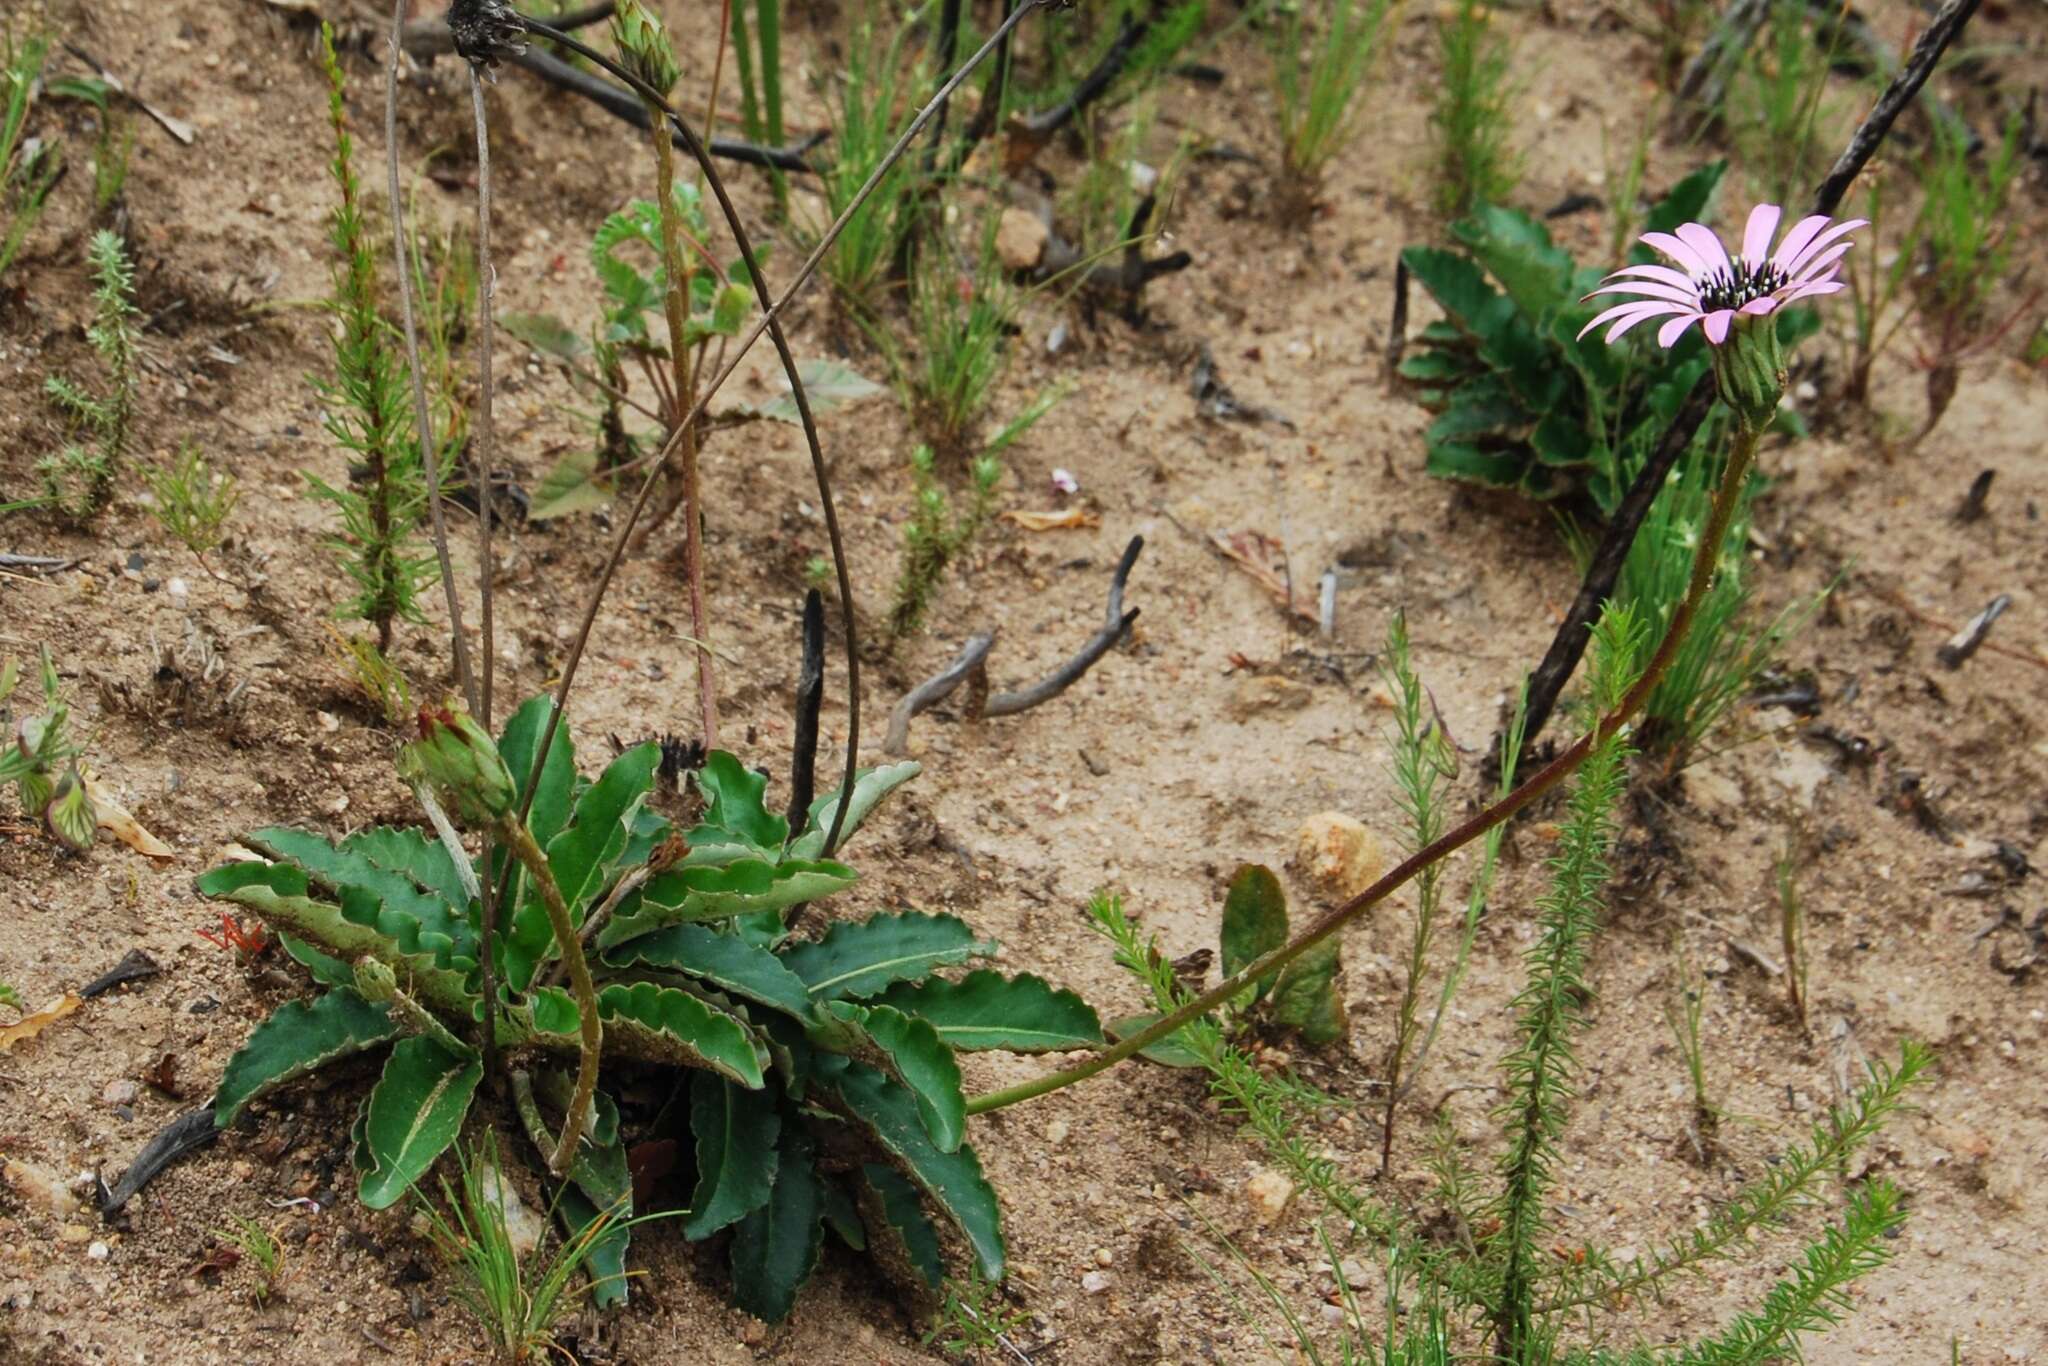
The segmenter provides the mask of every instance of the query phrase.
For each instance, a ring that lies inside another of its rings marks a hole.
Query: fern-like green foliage
[[[1512,119],[1508,40],[1493,27],[1491,10],[1476,0],[1461,0],[1455,11],[1438,19],[1438,42],[1442,71],[1430,123],[1437,178],[1432,192],[1438,215],[1447,220],[1460,219],[1488,204],[1499,204],[1519,181],[1519,158],[1510,143]]]
[[[1601,513],[1611,512],[1709,364],[1705,343],[1690,333],[1669,351],[1642,342],[1610,348],[1597,332],[1577,337],[1600,303],[1583,299],[1603,278],[1602,268],[1580,266],[1552,241],[1542,224],[1518,211],[1487,205],[1451,228],[1457,249],[1417,246],[1403,250],[1402,261],[1447,314],[1424,328],[1399,373],[1416,384],[1417,401],[1438,414],[1426,434],[1427,467],[1432,474],[1516,491],[1541,501],[1583,491]],[[1646,217],[1645,229],[1665,231],[1703,216],[1725,166],[1715,162],[1682,180]],[[1781,338],[1789,345],[1819,326],[1812,309],[1793,308],[1777,314]],[[1703,427],[1698,450],[1716,448],[1719,424]],[[1638,247],[1630,261],[1649,261],[1648,249]]]
[[[936,1219],[957,1227],[983,1277],[1001,1278],[1005,1258],[998,1202],[966,1137],[958,1051],[1064,1051],[1101,1045],[1102,1027],[1085,1002],[1035,977],[978,969],[956,979],[938,975],[996,953],[956,917],[902,910],[831,923],[816,939],[790,933],[797,909],[853,884],[854,870],[820,854],[842,793],[818,798],[795,830],[764,802],[766,778],[718,751],[692,777],[704,814],[684,830],[650,808],[659,753],[651,743],[624,752],[592,780],[578,775],[569,727],[559,728],[529,794],[527,783],[552,704],[541,696],[512,716],[494,748],[531,808],[522,827],[544,854],[547,877],[473,859],[454,836],[378,826],[333,843],[303,831],[270,827],[245,838],[270,861],[229,864],[199,878],[200,892],[259,914],[326,992],[281,1008],[230,1061],[214,1103],[218,1120],[231,1125],[257,1097],[349,1054],[390,1050],[355,1129],[361,1199],[376,1208],[398,1201],[457,1137],[480,1082],[483,1030],[511,1058],[525,1126],[540,1147],[570,1101],[581,1019],[547,907],[557,893],[591,958],[605,1068],[680,1068],[698,1179],[684,1231],[694,1240],[729,1231],[737,1302],[762,1318],[783,1318],[815,1264],[825,1228],[883,1250],[933,1292],[943,1280]],[[603,1088],[558,1205],[571,1237],[631,1197],[624,1146],[635,1137]],[[848,836],[917,764],[862,771],[846,800]],[[592,1255],[600,1304],[624,1299],[625,1224],[615,1222]],[[494,1002],[481,997],[481,882],[499,880]]]
[[[90,520],[105,504],[128,449],[137,397],[137,341],[133,267],[120,237],[101,229],[89,241],[87,253],[95,283],[93,319],[86,336],[105,373],[98,392],[68,377],[53,375],[45,380],[45,395],[64,417],[74,439],[62,449],[36,463],[45,487],[44,502],[76,521]]]
[[[337,256],[332,307],[336,320],[333,379],[314,381],[324,401],[326,430],[356,461],[349,480],[338,487],[309,474],[307,478],[315,496],[336,505],[342,528],[329,543],[355,592],[336,609],[338,617],[374,623],[380,651],[390,650],[394,621],[420,622],[419,593],[435,572],[435,559],[418,548],[418,531],[427,513],[427,481],[408,389],[407,370],[391,327],[380,308],[376,263],[378,254],[365,214],[347,118],[345,80],[328,26],[322,25],[321,53],[329,84],[329,114],[337,148],[329,168],[340,196],[330,219],[330,242]]]
[[[932,447],[922,444],[913,451],[910,463],[915,502],[904,529],[901,563],[890,616],[891,633],[903,637],[920,627],[946,566],[971,542],[993,511],[995,490],[1004,468],[994,456],[978,456],[971,467],[972,489],[967,507],[956,511],[934,468]]]
[[[1593,1244],[1553,1256],[1555,1171],[1563,1154],[1578,1068],[1577,1047],[1590,987],[1584,970],[1599,929],[1616,800],[1625,785],[1626,732],[1599,744],[1579,770],[1567,807],[1514,1013],[1515,1043],[1503,1061],[1502,1138],[1490,1162],[1461,1143],[1447,1120],[1436,1125],[1427,1153],[1435,1210],[1392,1206],[1350,1179],[1314,1129],[1337,1101],[1290,1076],[1269,1073],[1227,1039],[1227,1016],[1199,1018],[1172,1036],[1177,1061],[1206,1069],[1213,1095],[1305,1196],[1350,1234],[1384,1249],[1390,1285],[1410,1286],[1408,1299],[1391,1298],[1376,1331],[1349,1300],[1343,1339],[1330,1354],[1249,1262],[1240,1263],[1305,1360],[1402,1360],[1484,1359],[1516,1366],[1764,1363],[1797,1354],[1799,1335],[1825,1330],[1848,1308],[1847,1285],[1885,1260],[1902,1217],[1897,1192],[1877,1181],[1852,1191],[1835,1222],[1822,1229],[1758,1306],[1700,1342],[1618,1351],[1569,1341],[1575,1330],[1605,1336],[1598,1313],[1659,1289],[1673,1276],[1741,1255],[1755,1231],[1782,1226],[1894,1116],[1930,1060],[1923,1048],[1907,1043],[1896,1066],[1875,1065],[1863,1087],[1760,1169],[1764,1173],[1700,1225],[1651,1252],[1621,1262]],[[1090,915],[1159,1012],[1189,999],[1164,955],[1141,938],[1114,898],[1097,898]],[[1639,624],[1623,610],[1603,618],[1594,641],[1594,701],[1610,707],[1636,675],[1645,642]],[[1420,1340],[1411,1332],[1419,1320],[1432,1330]],[[1377,1344],[1361,1359],[1360,1342]]]

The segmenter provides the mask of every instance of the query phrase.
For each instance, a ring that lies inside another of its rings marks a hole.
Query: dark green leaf
[[[926,1215],[917,1186],[892,1167],[873,1163],[862,1166],[862,1174],[880,1211],[883,1227],[896,1238],[909,1265],[935,1292],[942,1285],[945,1273],[942,1249],[938,1231]]]
[[[1685,177],[1661,200],[1649,209],[1644,222],[1644,231],[1671,232],[1686,222],[1706,220],[1709,204],[1727,169],[1726,161],[1714,161],[1700,167]],[[1637,264],[1661,262],[1662,258],[1650,248],[1639,244],[1631,251],[1630,262]]]
[[[651,789],[660,749],[650,741],[621,755],[575,800],[573,820],[546,845],[548,862],[574,923],[580,923],[588,903],[602,891],[606,869],[625,847],[631,819]],[[503,959],[507,983],[515,990],[525,990],[539,964],[558,955],[552,923],[541,897],[530,893],[521,903],[504,938]]]
[[[529,521],[544,521],[604,506],[615,497],[615,490],[600,473],[599,454],[595,448],[572,450],[553,466],[534,489],[527,515]]]
[[[407,1192],[457,1136],[482,1072],[480,1063],[457,1056],[429,1037],[415,1036],[401,1040],[394,1048],[366,1107],[363,1139],[373,1166],[361,1173],[359,1196],[365,1206],[376,1211],[390,1207]]]
[[[567,723],[556,728],[528,817],[528,827],[536,841],[544,850],[568,820],[576,774],[574,752]],[[523,703],[507,724],[497,744],[523,801],[540,741],[553,711],[553,698],[542,693]]]
[[[851,885],[858,878],[851,868],[837,862],[793,859],[776,862],[750,855],[719,866],[676,867],[655,876],[638,892],[624,899],[612,922],[599,931],[597,943],[604,948],[673,924],[771,912],[818,899]]]
[[[1398,373],[1405,378],[1426,382],[1456,379],[1468,374],[1470,365],[1457,354],[1441,349],[1431,348],[1406,355],[1398,368]]]
[[[1486,451],[1461,442],[1443,441],[1428,445],[1426,467],[1432,475],[1506,488],[1517,487],[1522,475],[1522,461],[1512,454]]]
[[[879,913],[864,921],[836,922],[822,940],[796,946],[783,955],[784,964],[805,981],[813,999],[859,998],[877,994],[896,981],[923,977],[937,967],[994,954],[994,943],[976,940],[964,922],[955,917],[907,911],[899,914]]]
[[[216,1123],[223,1128],[231,1126],[249,1101],[283,1084],[345,1056],[368,1049],[396,1037],[398,1031],[383,1005],[372,1005],[351,989],[342,986],[308,1003],[289,1001],[256,1028],[228,1063],[213,1100]]]
[[[1513,301],[1493,288],[1478,265],[1464,255],[1443,249],[1417,246],[1404,249],[1400,256],[1413,277],[1430,293],[1459,329],[1483,339],[1514,314]],[[1432,338],[1426,328],[1423,337]]]
[[[683,1232],[692,1240],[700,1240],[748,1216],[768,1203],[778,1166],[777,1142],[784,1129],[774,1094],[766,1090],[747,1090],[711,1073],[699,1072],[691,1079],[690,1122],[696,1145],[698,1181]]]
[[[1138,1055],[1160,1065],[1177,1068],[1197,1068],[1205,1065],[1203,1057],[1183,1042],[1181,1031],[1176,1032],[1140,1050]],[[1108,1036],[1119,1041],[1150,1027],[1164,1018],[1160,1012],[1144,1012],[1113,1020],[1106,1028]]]
[[[910,1090],[929,1138],[941,1152],[956,1151],[964,1136],[966,1116],[959,1067],[951,1052],[930,1023],[883,1005],[863,1006],[844,1001],[827,1001],[823,1010],[834,1019],[860,1029],[886,1058],[893,1076]]]
[[[763,1062],[753,1036],[739,1020],[708,1005],[689,993],[644,982],[629,986],[614,983],[599,992],[599,1008],[608,1035],[616,1032],[628,1056],[710,1069],[752,1088],[763,1086]]]
[[[446,846],[439,839],[419,829],[378,826],[362,829],[342,840],[341,849],[365,858],[375,865],[406,876],[432,896],[452,908],[467,908],[470,899],[466,886]]]
[[[824,1181],[824,1217],[827,1225],[846,1247],[855,1252],[865,1251],[867,1247],[866,1231],[857,1207],[847,1188],[845,1177],[827,1177]]]
[[[956,982],[934,977],[915,983],[899,982],[880,998],[881,1003],[929,1021],[948,1045],[962,1051],[1001,1049],[1022,1054],[1092,1048],[1104,1043],[1101,1024],[1095,1012],[1077,995],[1029,974],[1006,979],[994,970],[981,969]]]
[[[772,1192],[767,1203],[741,1221],[730,1251],[737,1306],[761,1319],[777,1323],[788,1316],[799,1290],[816,1266],[822,1242],[825,1188],[814,1167],[814,1148],[810,1135],[799,1126],[786,1129]]]
[[[317,983],[330,987],[353,987],[354,973],[351,965],[321,950],[309,942],[294,935],[280,932],[277,938],[288,955],[307,969]]]
[[[635,938],[604,953],[605,961],[614,966],[638,965],[686,973],[726,991],[806,1020],[811,1015],[811,1001],[805,982],[786,967],[778,957],[735,936],[717,933],[701,925],[680,924]]]
[[[619,1307],[627,1302],[630,1281],[626,1273],[625,1257],[630,1245],[631,1227],[625,1222],[631,1206],[629,1201],[613,1218],[592,1247],[586,1263],[591,1279],[589,1293],[592,1306],[601,1310]],[[566,1185],[557,1191],[556,1215],[568,1237],[573,1240],[600,1217],[601,1208],[574,1185]]]
[[[1533,319],[1575,297],[1571,291],[1575,266],[1569,254],[1555,247],[1543,225],[1519,211],[1487,204],[1452,229],[1455,236],[1468,247],[1474,258],[1500,283],[1522,314]]]
[[[369,893],[377,903],[373,918],[365,922],[400,941],[408,951],[432,953],[443,966],[451,965],[459,954],[464,965],[474,965],[474,935],[466,917],[466,901],[452,904],[422,890],[409,876],[375,864],[361,849],[336,848],[314,834],[283,827],[271,827],[251,833],[248,843],[305,869],[315,881],[338,892],[351,886]],[[342,900],[345,915],[349,911],[348,901]]]
[[[1297,1029],[1305,1040],[1320,1047],[1344,1039],[1348,1027],[1340,989],[1341,945],[1338,937],[1334,936],[1304,953],[1285,970],[1275,988],[1269,1007],[1276,1022]]]
[[[1227,979],[1268,952],[1285,945],[1288,935],[1288,916],[1285,894],[1277,876],[1265,866],[1246,863],[1237,868],[1229,885],[1223,910],[1220,938],[1222,975]],[[1275,974],[1268,974],[1254,982],[1251,993],[1253,1001],[1263,997],[1272,987]]]

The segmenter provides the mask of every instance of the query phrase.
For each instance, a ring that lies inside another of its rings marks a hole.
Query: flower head
[[[622,66],[663,96],[667,95],[681,77],[674,52],[661,20],[643,0],[622,0],[613,13],[612,32]]]
[[[1846,235],[1868,221],[1857,219],[1834,223],[1828,215],[1812,215],[1797,222],[1771,251],[1782,210],[1774,204],[1759,204],[1749,213],[1740,254],[1731,257],[1715,233],[1700,223],[1681,224],[1674,233],[1648,232],[1639,239],[1678,266],[1634,265],[1615,271],[1587,299],[1602,295],[1635,295],[1593,317],[1578,336],[1612,323],[1604,339],[1611,343],[1638,324],[1653,318],[1665,318],[1657,333],[1658,344],[1669,349],[1698,320],[1708,342],[1717,348],[1726,343],[1739,318],[1761,317],[1799,299],[1838,292],[1844,285],[1835,279],[1841,259],[1851,246]]]
[[[473,825],[488,825],[512,810],[517,796],[514,781],[490,736],[464,711],[447,705],[419,708],[420,739],[402,748],[398,764],[402,776],[431,790],[434,796],[460,819]]]

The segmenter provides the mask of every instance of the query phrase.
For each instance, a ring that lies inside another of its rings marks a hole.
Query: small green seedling
[[[238,500],[237,484],[233,475],[213,472],[194,443],[184,443],[172,464],[150,472],[149,481],[154,501],[150,509],[152,516],[175,538],[201,560],[224,541],[224,527]]]
[[[12,737],[0,745],[0,784],[14,782],[24,814],[41,819],[54,839],[76,852],[84,852],[93,842],[97,819],[84,776],[77,762],[83,750],[69,737],[69,715],[52,657],[45,646],[40,655],[43,710],[18,719]],[[10,659],[0,670],[0,703],[10,696],[19,682],[19,667]]]
[[[42,502],[77,522],[89,521],[106,503],[130,443],[138,389],[138,347],[133,266],[119,237],[102,229],[89,240],[88,256],[96,283],[93,320],[86,335],[106,374],[97,393],[68,377],[53,375],[45,380],[44,393],[65,418],[74,439],[59,451],[36,462],[46,490]]]
[[[282,1296],[284,1257],[282,1243],[267,1227],[255,1220],[238,1214],[230,1214],[233,1227],[215,1230],[215,1237],[224,1245],[230,1247],[251,1267],[254,1277],[249,1293],[251,1302],[260,1308]]]

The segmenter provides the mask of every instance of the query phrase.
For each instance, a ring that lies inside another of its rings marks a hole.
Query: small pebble
[[[58,1236],[59,1242],[70,1245],[82,1245],[92,1241],[91,1229],[83,1225],[69,1224],[61,1227]]]
[[[107,1261],[111,1254],[109,1246],[104,1241],[93,1241],[86,1250],[89,1258],[96,1261]]]
[[[1096,1248],[1093,1255],[1095,1262],[1098,1267],[1106,1269],[1114,1265],[1113,1254],[1106,1248]]]
[[[112,1081],[103,1090],[101,1099],[105,1105],[116,1108],[133,1105],[138,1098],[139,1088],[136,1082],[124,1078]]]
[[[181,605],[186,602],[189,596],[189,590],[185,581],[179,577],[173,577],[165,586],[165,590],[172,601]]]
[[[1050,1146],[1057,1147],[1065,1144],[1070,1135],[1070,1125],[1063,1119],[1054,1119],[1047,1124],[1045,1131],[1045,1139]]]
[[[1294,1187],[1289,1179],[1277,1171],[1261,1170],[1250,1179],[1245,1188],[1247,1198],[1260,1222],[1269,1225],[1277,1221],[1284,1212],[1294,1192]]]
[[[1108,1291],[1113,1279],[1102,1271],[1090,1271],[1081,1278],[1081,1287],[1086,1295],[1098,1295]]]

